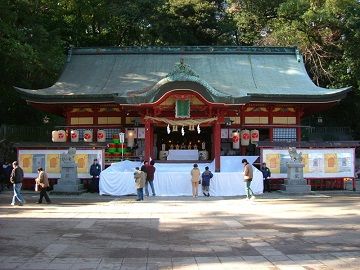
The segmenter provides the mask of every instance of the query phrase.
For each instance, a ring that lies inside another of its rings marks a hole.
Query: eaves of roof
[[[345,87],[347,88],[338,89],[339,91],[332,93],[327,94],[301,95],[267,94],[249,94],[248,96],[250,102],[273,103],[324,103],[335,102],[339,101],[345,97],[348,92],[352,90],[352,87]]]

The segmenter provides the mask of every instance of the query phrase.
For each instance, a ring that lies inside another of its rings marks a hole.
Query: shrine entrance
[[[154,127],[154,143],[157,159],[162,160],[210,160],[212,152],[212,127],[210,126],[201,127],[200,134],[195,126],[195,130],[191,130],[187,127],[185,127],[182,133],[182,127],[179,127],[174,131],[171,129],[169,134],[166,126],[159,127]]]

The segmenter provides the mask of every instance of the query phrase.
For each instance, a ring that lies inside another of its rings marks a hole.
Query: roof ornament
[[[185,61],[183,57],[180,58],[180,63],[175,64],[174,70],[169,73],[168,73],[166,77],[170,77],[175,79],[181,77],[195,77],[199,78],[199,76],[196,72],[191,69],[189,65],[185,64]]]

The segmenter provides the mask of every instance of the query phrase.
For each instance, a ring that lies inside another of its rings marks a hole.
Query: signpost
[[[121,132],[119,134],[119,141],[121,145],[122,146],[124,146],[121,144],[124,144],[125,140],[125,133]],[[123,160],[124,151],[123,147],[121,147],[121,153],[122,157],[121,159],[123,162],[124,158]]]

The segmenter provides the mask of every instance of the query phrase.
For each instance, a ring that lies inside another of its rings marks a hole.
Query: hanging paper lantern
[[[135,131],[132,129],[128,129],[126,130],[127,146],[130,147],[134,147],[134,145]]]
[[[251,143],[255,143],[259,142],[259,131],[257,130],[251,130],[250,135],[251,139]]]
[[[58,130],[58,142],[66,142],[66,134],[65,130]]]
[[[71,142],[78,142],[79,140],[79,131],[77,130],[71,130],[70,135],[71,133],[70,138],[71,136]]]
[[[93,134],[92,130],[85,130],[84,132],[83,139],[84,137],[84,142],[92,142],[93,140]]]
[[[52,132],[52,141],[54,142],[58,142],[58,132],[59,131],[55,130],[53,131]]]
[[[233,145],[233,149],[239,149],[240,147],[240,135],[238,130],[234,130],[232,133],[232,139]]]
[[[241,138],[241,145],[245,146],[249,145],[250,141],[250,131],[246,129],[243,130],[242,129],[240,134]]]
[[[97,132],[97,141],[100,142],[105,142],[106,140],[106,134],[104,130],[100,130],[100,128]]]

